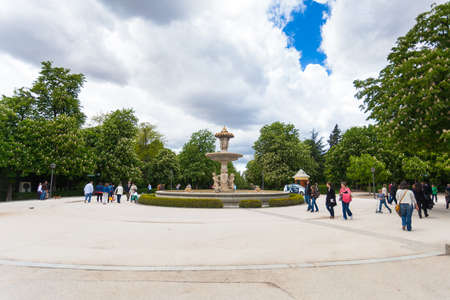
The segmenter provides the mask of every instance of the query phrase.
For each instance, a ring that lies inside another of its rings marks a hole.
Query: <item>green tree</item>
[[[355,182],[366,184],[370,187],[373,180],[372,175],[371,168],[375,168],[375,172],[374,174],[376,183],[380,183],[384,182],[390,177],[390,172],[386,168],[384,163],[375,157],[368,154],[363,154],[359,157],[353,156],[350,157],[350,163],[347,169],[347,177]]]
[[[414,157],[407,157],[402,160],[402,169],[405,175],[406,179],[413,180],[421,180],[425,178],[429,175],[430,170],[430,166],[427,162],[422,160],[416,156],[412,156]]]
[[[341,141],[327,152],[325,156],[325,174],[328,181],[335,182],[346,181],[349,179],[346,175],[347,168],[350,163],[350,157],[354,156],[358,157],[364,154],[376,155],[379,148],[382,147],[378,142],[377,131],[374,126],[369,126],[367,127],[353,127],[347,130],[343,135]]]
[[[45,176],[49,175],[51,162],[56,164],[55,174],[63,175],[71,179],[81,176],[87,172],[91,172],[94,166],[91,154],[86,147],[84,137],[79,130],[84,120],[84,116],[81,112],[78,94],[84,82],[84,76],[80,74],[71,74],[69,69],[52,67],[51,62],[43,62],[40,75],[31,89],[24,88],[16,89],[12,97],[2,96],[0,103],[1,111],[5,113],[0,123],[0,132],[6,133],[5,141],[9,145],[0,150],[0,172],[10,180],[6,199],[10,200],[12,195],[12,184],[18,177],[30,175]]]
[[[328,142],[330,150],[333,146],[334,146],[338,144],[341,139],[341,131],[338,126],[338,124],[336,124],[332,132],[331,133],[327,142]]]
[[[197,188],[200,187],[207,187],[211,184],[212,178],[212,174],[215,170],[218,164],[206,157],[206,153],[215,152],[215,137],[211,131],[204,129],[192,134],[190,139],[183,147],[179,155],[179,159],[182,177],[182,178],[186,184],[190,183]]]
[[[262,174],[264,174],[264,188],[274,188],[278,189],[287,183],[292,182],[292,176],[301,168],[310,174],[316,174],[318,166],[312,157],[310,147],[306,144],[300,141],[298,130],[291,124],[286,124],[279,122],[275,122],[271,124],[263,126],[260,131],[260,135],[253,147],[255,151],[254,157],[254,161],[247,163],[247,169],[246,176],[249,182],[259,185],[262,180]]]
[[[413,154],[419,150],[445,152],[450,148],[450,133],[448,129],[450,116],[448,112],[450,95],[449,69],[450,71],[449,28],[450,2],[435,6],[429,11],[419,15],[416,19],[416,25],[404,36],[399,38],[388,57],[388,64],[379,74],[378,78],[369,78],[365,80],[355,80],[354,84],[358,91],[356,97],[363,100],[362,108],[369,114],[369,119],[375,120],[382,130],[394,141],[394,145],[403,152]]]
[[[120,181],[125,181],[130,180],[135,181],[141,179],[140,162],[135,151],[136,136],[138,131],[137,124],[137,119],[132,109],[123,109],[117,110],[105,115],[104,119],[98,130],[98,141],[96,145],[97,169],[97,173],[101,173],[101,179],[105,181],[111,181],[116,184]]]
[[[180,167],[178,159],[176,154],[172,151],[170,149],[164,148],[155,156],[154,162],[151,168],[151,175],[154,184],[159,184],[161,183],[167,186],[170,184],[174,185],[178,182],[176,182],[180,176]]]
[[[319,139],[319,133],[313,129],[311,133],[311,138],[304,141],[304,143],[310,147],[311,154],[313,158],[317,165],[316,171],[312,173],[311,180],[313,182],[319,182],[323,183],[325,181],[324,172],[324,167],[325,159],[324,155],[326,150],[324,150],[325,146],[323,143],[323,139],[321,136]]]
[[[141,123],[139,126],[136,143],[136,152],[140,160],[144,162],[148,162],[155,158],[159,151],[164,148],[163,139],[162,135],[156,130],[156,126],[149,123]]]

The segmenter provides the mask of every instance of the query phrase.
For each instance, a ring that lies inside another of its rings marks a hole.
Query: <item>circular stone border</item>
[[[94,265],[72,264],[55,263],[33,262],[20,261],[14,260],[0,259],[0,265],[23,267],[45,268],[52,269],[94,270],[95,271],[145,271],[150,272],[173,271],[222,271],[245,270],[273,270],[299,268],[314,268],[340,266],[357,265],[371,264],[391,262],[404,261],[445,255],[445,251],[436,251],[419,254],[393,257],[367,259],[349,260],[333,261],[309,263],[263,264],[247,265],[223,265],[173,266],[137,266],[115,265]]]

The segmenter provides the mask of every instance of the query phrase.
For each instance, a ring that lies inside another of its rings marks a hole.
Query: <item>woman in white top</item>
[[[117,199],[117,203],[120,203],[121,196],[122,196],[124,191],[123,187],[121,183],[119,183],[119,184],[115,190],[116,197]]]
[[[402,229],[405,230],[411,231],[412,227],[411,225],[411,221],[413,210],[416,206],[416,200],[412,191],[408,189],[409,185],[406,181],[402,181],[396,194],[396,197],[399,201],[400,209],[400,213],[402,221]]]

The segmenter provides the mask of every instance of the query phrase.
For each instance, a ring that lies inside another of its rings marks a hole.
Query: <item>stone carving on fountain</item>
[[[228,170],[227,166],[229,162],[234,161],[242,157],[242,154],[232,153],[228,151],[229,140],[235,136],[227,130],[225,126],[221,132],[216,133],[214,136],[220,140],[220,152],[208,153],[205,155],[209,158],[213,160],[221,162],[221,171],[220,175],[212,174],[212,176],[214,183],[214,188],[215,192],[230,192],[234,191],[234,174],[228,175]]]

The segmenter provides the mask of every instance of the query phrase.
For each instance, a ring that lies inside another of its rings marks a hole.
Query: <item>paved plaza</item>
[[[20,201],[0,204],[0,271],[0,299],[343,299],[426,299],[450,299],[450,256],[445,256],[445,244],[450,243],[450,210],[446,210],[442,195],[428,219],[419,219],[416,212],[413,218],[413,232],[401,231],[400,218],[394,213],[375,214],[376,202],[366,194],[355,194],[351,207],[354,214],[353,220],[343,221],[339,205],[336,209],[337,219],[329,220],[322,196],[319,201],[320,213],[308,213],[305,205],[291,207],[252,209],[195,209],[146,206],[127,203],[102,205],[96,202],[84,204],[81,197],[42,201]]]

